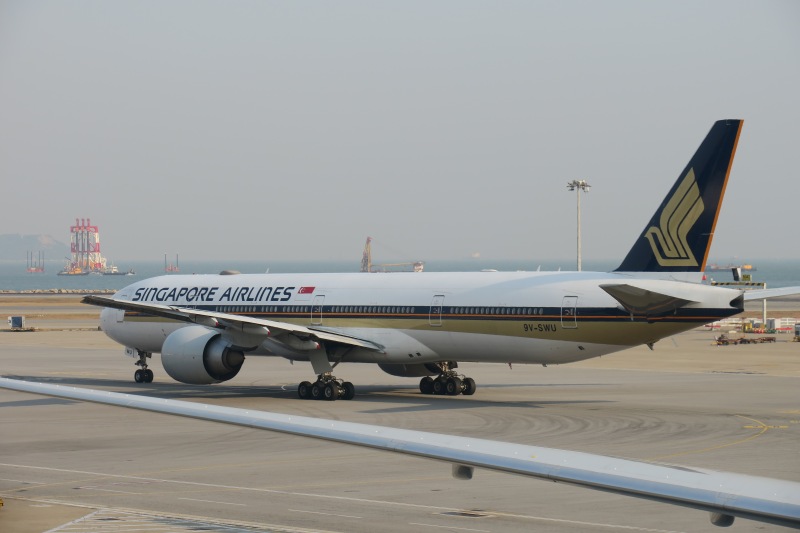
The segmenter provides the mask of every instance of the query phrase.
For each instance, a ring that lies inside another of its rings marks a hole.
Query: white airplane
[[[570,484],[597,490],[707,511],[712,524],[723,527],[732,525],[736,517],[793,528],[800,529],[800,483],[692,467],[653,463],[564,450],[388,427],[242,409],[205,404],[0,378],[0,388],[155,412],[321,439],[442,461],[451,463],[453,478],[472,479],[475,467]]]
[[[427,394],[472,395],[477,388],[474,380],[456,372],[458,362],[488,362],[550,365],[579,361],[646,344],[651,347],[658,340],[743,311],[744,301],[798,293],[800,288],[748,291],[704,285],[701,281],[743,121],[725,120],[716,122],[620,266],[614,272],[464,272],[460,273],[167,275],[138,282],[119,290],[113,297],[85,296],[82,302],[105,307],[101,314],[101,329],[137,359],[136,382],[151,382],[154,376],[147,359],[160,352],[163,367],[174,380],[191,384],[221,383],[237,375],[247,356],[279,356],[294,361],[310,361],[317,379],[298,384],[300,398],[352,399],[356,391],[352,383],[333,376],[333,368],[340,363],[372,363],[393,376],[421,377],[420,391]]]

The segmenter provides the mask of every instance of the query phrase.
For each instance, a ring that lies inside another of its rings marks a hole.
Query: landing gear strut
[[[141,368],[136,370],[134,374],[134,379],[136,383],[151,383],[155,377],[153,371],[148,368],[147,359],[152,357],[151,353],[136,350],[139,358],[135,363],[136,366],[140,366]]]
[[[447,362],[439,363],[442,372],[435,378],[428,376],[422,378],[419,387],[421,393],[425,394],[446,395],[455,396],[460,394],[469,395],[473,395],[476,390],[476,384],[473,379],[457,373],[456,371],[451,369],[451,363]]]
[[[298,387],[298,396],[302,399],[309,399],[334,401],[338,399],[351,400],[355,395],[355,386],[350,382],[344,381],[335,377],[329,372],[318,375],[317,381],[313,384],[307,381],[301,382]]]

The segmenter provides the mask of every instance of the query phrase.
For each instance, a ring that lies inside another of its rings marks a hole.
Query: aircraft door
[[[561,316],[561,324],[563,329],[577,329],[577,324],[576,318],[577,312],[577,304],[578,296],[564,296],[562,301]]]
[[[429,325],[438,327],[442,325],[442,307],[444,299],[444,295],[435,295],[433,298],[430,309],[429,318]]]
[[[311,315],[310,317],[311,321],[311,325],[322,325],[322,315],[323,305],[325,297],[324,295],[316,295],[313,300],[311,308]]]

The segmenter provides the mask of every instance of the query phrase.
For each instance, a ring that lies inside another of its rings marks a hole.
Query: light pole
[[[568,191],[577,191],[577,270],[581,272],[581,212],[580,203],[581,191],[588,192],[588,190],[591,186],[584,180],[573,180],[567,184]]]

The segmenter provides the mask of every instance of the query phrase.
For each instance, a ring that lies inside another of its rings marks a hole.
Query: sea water
[[[133,270],[136,275],[116,276],[107,276],[96,274],[81,276],[57,276],[64,264],[56,262],[46,263],[44,273],[27,273],[25,261],[0,261],[0,292],[19,291],[43,291],[63,289],[72,291],[117,290],[136,281],[165,274],[163,263],[138,261],[119,265],[119,271]],[[249,260],[195,261],[187,260],[180,263],[180,274],[215,274],[225,270],[234,270],[244,273],[266,273],[359,272],[360,261],[259,261]],[[494,260],[482,258],[426,261],[425,272],[461,272],[491,269],[502,271],[564,271],[575,270],[575,260]],[[768,289],[800,285],[800,260],[755,260],[751,262],[757,270],[750,272],[753,282],[766,282]],[[582,265],[584,271],[609,271],[615,268],[619,262],[585,260]],[[733,280],[732,273],[728,272],[707,273],[709,278],[720,282]]]

